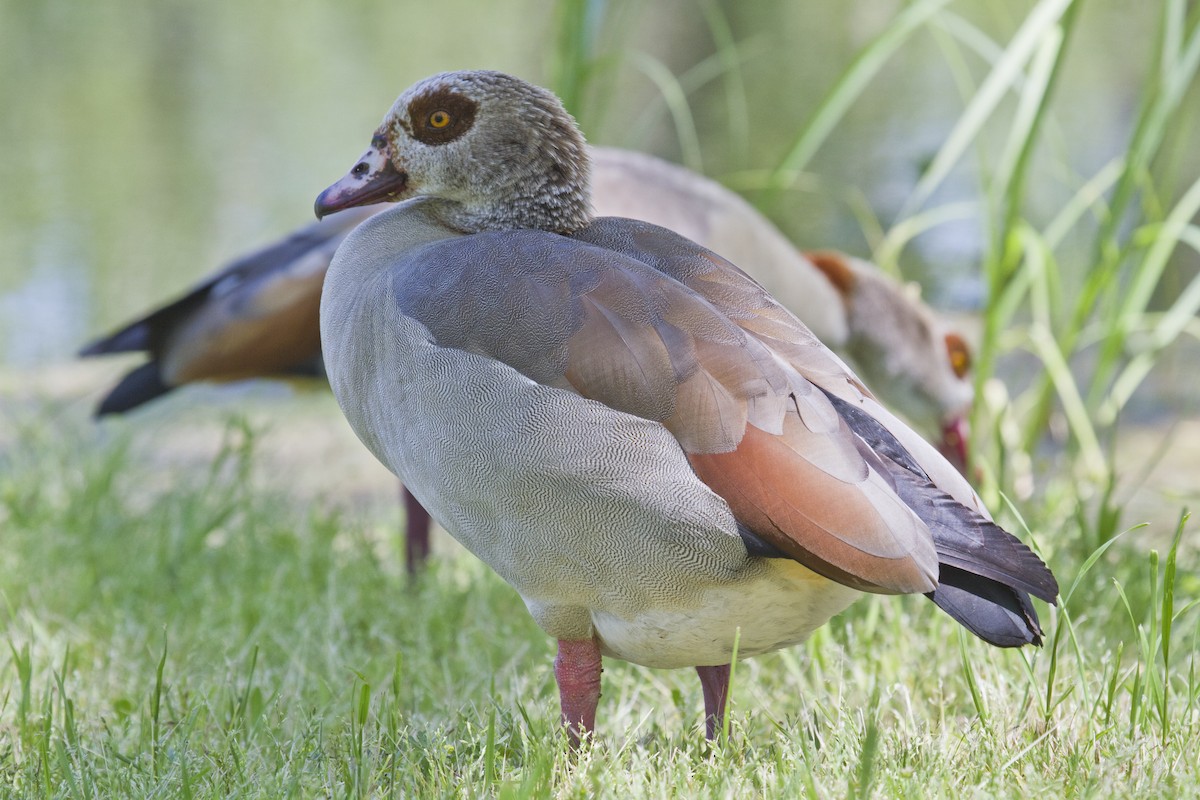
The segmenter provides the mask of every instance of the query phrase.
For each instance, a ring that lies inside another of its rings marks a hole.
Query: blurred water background
[[[554,86],[560,5],[546,0],[519,2],[282,2],[0,0],[0,182],[0,363],[23,367],[68,360],[80,343],[181,291],[218,265],[309,220],[314,194],[346,170],[397,93],[420,77],[445,69],[494,67]],[[840,2],[670,0],[653,3],[589,3],[597,79],[572,104],[592,141],[656,152],[707,172],[756,197],[753,187],[782,157],[813,109],[856,53],[905,6],[896,0]],[[871,225],[888,226],[961,111],[965,99],[936,33],[921,32],[895,55],[808,166],[809,176],[768,206],[767,210],[798,243],[869,254]],[[1158,3],[1095,0],[1087,4],[1058,91],[1051,138],[1059,151],[1045,154],[1056,175],[1035,170],[1031,205],[1049,215],[1062,205],[1071,175],[1089,176],[1125,146],[1140,83],[1149,67]],[[981,304],[979,225],[969,216],[920,236],[899,264],[938,306],[969,310]],[[949,6],[956,18],[1003,43],[1032,3],[965,0]],[[933,202],[977,195],[974,165],[966,162]],[[663,73],[678,76],[689,94],[685,116],[673,115],[661,92]],[[1182,154],[1180,172],[1196,175],[1200,152]],[[964,57],[986,64],[986,39]]]

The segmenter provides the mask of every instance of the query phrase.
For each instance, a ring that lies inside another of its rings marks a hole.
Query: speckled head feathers
[[[375,133],[370,147],[347,176],[321,194],[317,202],[318,215],[368,202],[430,195],[448,201],[443,214],[447,223],[466,231],[536,228],[565,233],[583,226],[590,219],[589,168],[584,139],[573,120],[553,93],[512,76],[491,70],[442,73],[418,82],[399,97]]]

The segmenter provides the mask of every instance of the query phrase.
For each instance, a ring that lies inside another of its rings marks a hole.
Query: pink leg
[[[555,676],[559,687],[562,721],[567,726],[572,746],[577,747],[584,731],[594,731],[597,706],[600,697],[602,664],[599,645],[595,639],[579,640],[560,640],[558,642],[558,651],[554,664]]]
[[[702,685],[706,716],[706,738],[713,741],[722,728],[725,715],[729,689],[730,671],[730,664],[716,666],[697,666],[696,669]]]
[[[406,567],[409,574],[414,575],[427,561],[430,551],[430,535],[431,519],[428,512],[406,488],[401,487],[406,512],[405,533],[405,545]]]

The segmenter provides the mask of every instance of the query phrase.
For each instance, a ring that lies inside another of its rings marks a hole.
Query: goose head
[[[345,176],[320,194],[314,207],[318,217],[355,206],[427,196],[441,198],[439,213],[445,223],[464,232],[532,228],[564,233],[578,229],[590,221],[589,166],[584,140],[574,121],[554,94],[506,74],[488,71],[442,73],[419,82],[401,94],[373,135],[370,146]]]

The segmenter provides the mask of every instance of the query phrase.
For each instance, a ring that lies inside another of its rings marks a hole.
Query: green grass
[[[225,413],[174,407],[175,419],[93,427],[79,402],[0,391],[0,797],[757,797],[1200,797],[1200,691],[1194,525],[1175,507],[1136,527],[1124,503],[1145,464],[1119,461],[1122,410],[1181,337],[1196,337],[1200,287],[1173,263],[1200,250],[1200,183],[1176,167],[1189,147],[1200,44],[1200,10],[1167,0],[1126,150],[1092,174],[1073,173],[1056,91],[1088,3],[1043,0],[999,42],[947,0],[915,0],[861,49],[771,169],[735,176],[770,212],[786,193],[830,188],[805,171],[898,50],[935,46],[955,75],[964,107],[894,219],[879,220],[848,190],[830,193],[831,202],[853,203],[876,260],[899,272],[914,241],[941,223],[976,218],[984,243],[979,271],[989,289],[978,374],[977,449],[987,499],[1005,524],[1036,544],[1061,579],[1063,603],[1044,612],[1045,648],[997,651],[971,638],[922,598],[867,598],[817,632],[805,646],[737,664],[729,730],[715,746],[702,741],[702,696],[695,674],[606,663],[597,737],[575,758],[558,730],[551,642],[534,626],[516,595],[479,563],[443,540],[432,570],[414,585],[403,576],[391,493],[362,510],[360,488],[320,458],[279,457],[280,439],[339,424],[331,400],[250,405],[249,416],[213,425]],[[553,78],[585,123],[616,107],[614,72],[631,69],[659,88],[663,98],[630,126],[648,129],[665,113],[692,164],[706,161],[694,94],[720,84],[732,149],[744,151],[754,136],[738,69],[757,53],[736,37],[717,2],[699,2],[715,51],[678,76],[653,56],[622,51],[622,29],[634,15],[619,2],[605,20],[584,0],[563,0]],[[1030,210],[1033,179],[1050,175],[1065,201],[1045,220]],[[161,440],[184,425],[218,433],[222,446],[197,453]],[[978,197],[944,201],[938,187],[964,167],[978,176]],[[1008,387],[996,380],[997,369],[1017,359],[1034,366]],[[325,468],[331,485],[296,489],[300,476]]]
[[[19,415],[0,462],[0,518],[5,544],[0,566],[5,644],[0,653],[0,796],[34,797],[715,796],[1069,796],[1199,794],[1196,576],[1177,563],[1178,537],[1162,557],[1121,536],[1085,565],[1057,561],[1066,603],[1045,615],[1048,645],[1040,651],[997,651],[967,636],[923,598],[868,598],[818,632],[805,646],[738,664],[729,737],[719,746],[704,744],[700,685],[691,671],[657,671],[608,662],[596,741],[573,763],[558,732],[551,642],[533,625],[515,593],[461,550],[442,554],[422,581],[410,586],[403,574],[393,522],[300,502],[282,489],[260,449],[278,446],[264,419],[289,413],[260,407],[252,424],[236,419],[224,430],[225,443],[213,461],[159,457],[161,430],[116,425],[99,432],[63,413]],[[1057,535],[1088,538],[1091,532],[1067,528]]]

